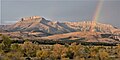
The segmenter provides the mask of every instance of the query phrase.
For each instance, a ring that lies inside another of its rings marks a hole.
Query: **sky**
[[[1,6],[0,11],[1,11],[0,14],[1,14],[0,19],[1,19],[0,24],[5,24],[10,25],[8,24],[13,24],[20,20],[20,18],[24,17],[35,16],[41,16],[47,19],[47,20],[63,22],[69,21],[70,22],[77,22],[86,21],[90,21],[94,20],[92,19],[96,11],[97,6],[100,0],[1,0],[0,5]],[[98,17],[97,22],[110,24],[117,27],[120,27],[120,0],[104,0]]]

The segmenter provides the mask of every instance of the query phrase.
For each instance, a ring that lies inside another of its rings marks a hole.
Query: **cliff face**
[[[92,23],[91,21],[77,22],[63,22],[65,23],[55,22],[49,21],[42,17],[38,16],[31,16],[33,17],[29,17],[23,18],[18,22],[14,24],[9,26],[9,28],[7,27],[6,29],[5,27],[3,28],[3,26],[1,27],[0,28],[8,30],[9,31],[29,31],[32,32],[30,31],[41,32],[53,34],[58,34],[71,32],[84,31],[89,31]],[[118,30],[111,25],[107,24],[96,23],[96,25],[94,29],[96,32],[111,33],[112,33],[116,30]]]

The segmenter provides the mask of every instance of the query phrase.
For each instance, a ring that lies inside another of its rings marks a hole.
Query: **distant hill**
[[[92,21],[91,23],[91,21],[77,22],[62,22],[64,23],[59,22],[55,22],[48,20],[45,19],[45,18],[38,16],[33,16],[31,17],[21,18],[21,20],[16,23],[12,25],[5,26],[1,25],[0,27],[2,30],[6,30],[12,32],[18,31],[22,31],[26,32],[24,31],[31,32],[31,31],[38,32],[42,32],[52,34],[56,34],[67,33],[72,32],[85,31],[89,31],[90,29]],[[118,30],[118,29],[111,25],[107,24],[97,23],[95,27],[95,31],[98,32],[107,33],[111,33],[116,30]]]
[[[120,42],[120,29],[117,28],[109,24],[96,23],[95,27],[94,28],[94,32],[90,32],[90,29],[93,22],[91,21],[75,22],[55,22],[48,20],[45,19],[45,18],[38,16],[34,16],[30,17],[22,18],[17,23],[10,25],[0,25],[0,33],[5,35],[9,35],[13,40],[22,40],[26,39],[33,40],[44,40],[61,41],[59,40],[66,41],[80,41],[78,40],[85,42],[103,42],[112,43],[116,43]]]
[[[97,32],[92,32],[94,33],[88,32],[70,32],[72,33],[61,34],[57,34],[49,36],[43,37],[42,38],[42,39],[46,39],[47,41],[47,39],[52,40],[64,40],[62,41],[67,40],[77,40],[85,42],[99,42],[112,43],[116,43],[120,42],[119,38],[120,40],[120,36],[114,36],[114,34],[105,34]],[[116,38],[115,39],[115,37],[116,37]]]

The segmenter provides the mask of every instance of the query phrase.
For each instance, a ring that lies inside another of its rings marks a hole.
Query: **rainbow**
[[[90,32],[94,32],[94,29],[96,25],[96,23],[99,17],[101,9],[103,4],[103,0],[99,0],[99,2],[97,6],[96,5],[96,9],[92,19],[92,23],[90,28]]]
[[[99,2],[97,6],[96,7],[95,13],[94,14],[92,20],[95,22],[98,20],[100,13],[103,3],[103,0],[99,0]]]

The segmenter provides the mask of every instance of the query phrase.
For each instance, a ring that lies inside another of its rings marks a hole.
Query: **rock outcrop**
[[[67,33],[72,32],[85,31],[89,31],[92,23],[91,21],[77,22],[62,22],[64,23],[57,22],[53,22],[45,19],[45,18],[38,16],[31,16],[33,17],[20,18],[22,19],[18,22],[14,24],[9,26],[9,28],[7,27],[6,29],[5,27],[3,28],[3,26],[1,27],[0,28],[7,30],[11,32],[14,31],[23,31],[32,32],[30,31],[38,32],[42,32],[52,34],[56,34]],[[108,33],[112,33],[117,30],[119,29],[117,29],[111,25],[107,24],[97,23],[96,24],[95,28],[94,28],[96,32]]]

